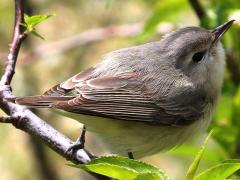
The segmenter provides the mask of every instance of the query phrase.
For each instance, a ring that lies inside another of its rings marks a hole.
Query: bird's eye
[[[198,52],[193,55],[192,60],[194,62],[198,62],[202,60],[204,56],[206,51],[200,51],[202,52]]]

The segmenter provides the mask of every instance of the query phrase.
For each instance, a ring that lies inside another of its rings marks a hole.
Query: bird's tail
[[[38,108],[49,108],[51,107],[53,103],[58,102],[67,101],[74,98],[74,96],[52,96],[38,95],[36,96],[31,96],[21,97],[9,98],[5,98],[5,101],[10,102],[21,105],[24,105],[29,107]]]

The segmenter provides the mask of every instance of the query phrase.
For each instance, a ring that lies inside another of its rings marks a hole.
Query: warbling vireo
[[[65,115],[77,120],[85,125],[87,130],[98,136],[114,153],[125,154],[131,150],[135,157],[140,157],[153,154],[165,149],[168,149],[183,143],[187,139],[195,135],[198,131],[206,129],[210,121],[220,93],[223,81],[225,61],[224,50],[219,40],[222,35],[230,28],[235,20],[231,20],[213,30],[208,30],[198,27],[188,27],[180,29],[165,36],[158,42],[153,42],[137,46],[122,49],[109,53],[103,57],[103,61],[94,67],[88,69],[55,86],[42,95],[7,99],[15,103],[36,108],[52,108],[60,110]],[[86,117],[81,115],[91,115]]]

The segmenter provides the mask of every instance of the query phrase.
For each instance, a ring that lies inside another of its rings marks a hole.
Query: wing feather
[[[173,126],[180,125],[187,125],[199,119],[204,113],[204,107],[206,106],[206,102],[203,97],[205,96],[204,91],[198,91],[192,87],[188,86],[186,90],[176,91],[184,94],[175,93],[173,82],[168,82],[172,86],[167,87],[173,93],[167,97],[165,93],[161,98],[161,93],[158,94],[157,98],[154,98],[148,83],[144,82],[138,73],[134,72],[127,72],[116,75],[101,75],[96,77],[94,74],[94,68],[91,68],[76,75],[64,82],[55,86],[40,96],[16,98],[16,103],[27,105],[34,107],[48,107],[55,108],[75,113],[104,117],[129,121],[136,121],[161,125]]]
[[[104,117],[124,120],[137,121],[157,124],[162,125],[186,125],[191,123],[200,118],[203,114],[203,108],[197,109],[189,105],[193,102],[184,103],[184,100],[179,103],[172,98],[167,100],[163,97],[162,101],[155,100],[142,89],[150,89],[147,87],[143,87],[143,83],[139,82],[136,77],[136,73],[130,73],[134,76],[127,75],[123,76],[104,76],[97,78],[89,79],[75,85],[75,90],[78,91],[78,96],[68,101],[56,102],[53,103],[52,107],[75,113],[99,116]],[[199,100],[199,97],[195,96],[195,100]],[[197,107],[204,107],[204,101],[202,106]]]

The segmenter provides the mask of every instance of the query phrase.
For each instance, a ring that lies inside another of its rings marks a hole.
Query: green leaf
[[[238,160],[227,160],[229,161],[224,161],[224,162],[206,170],[195,177],[194,180],[202,180],[211,179],[218,180],[222,180],[230,176],[235,172],[240,169],[240,161]]]
[[[96,164],[86,165],[82,166],[82,170],[83,169],[87,171],[93,172],[104,175],[114,178],[122,180],[129,179],[134,179],[138,174],[137,172],[132,170],[129,168],[119,166],[111,164],[103,163],[98,163]]]
[[[211,131],[206,138],[202,146],[201,147],[201,148],[197,154],[194,160],[190,166],[187,172],[186,179],[187,180],[193,180],[198,167],[201,159],[203,155],[205,149],[207,145],[207,143],[209,139],[212,134],[213,131]]]
[[[26,28],[29,34],[30,33],[31,33],[40,38],[44,40],[44,38],[36,31],[35,26],[47,19],[55,15],[39,15],[29,16],[26,14],[24,14],[24,23],[21,23],[22,26],[26,27]]]
[[[54,15],[39,15],[29,16],[26,14],[24,14],[24,21],[28,28],[29,27],[32,29],[33,28],[38,24],[49,18],[53,16]]]
[[[128,158],[116,156],[108,156],[106,157],[102,157],[95,159],[88,163],[83,165],[71,165],[71,166],[83,169],[89,171],[104,175],[122,180],[129,179],[136,179],[140,180],[147,176],[152,179],[149,180],[162,180],[160,179],[168,180],[170,179],[163,171],[149,164],[140,161],[134,160]]]
[[[142,173],[138,175],[135,179],[136,180],[158,180],[159,178],[159,176],[157,174],[153,173]]]

